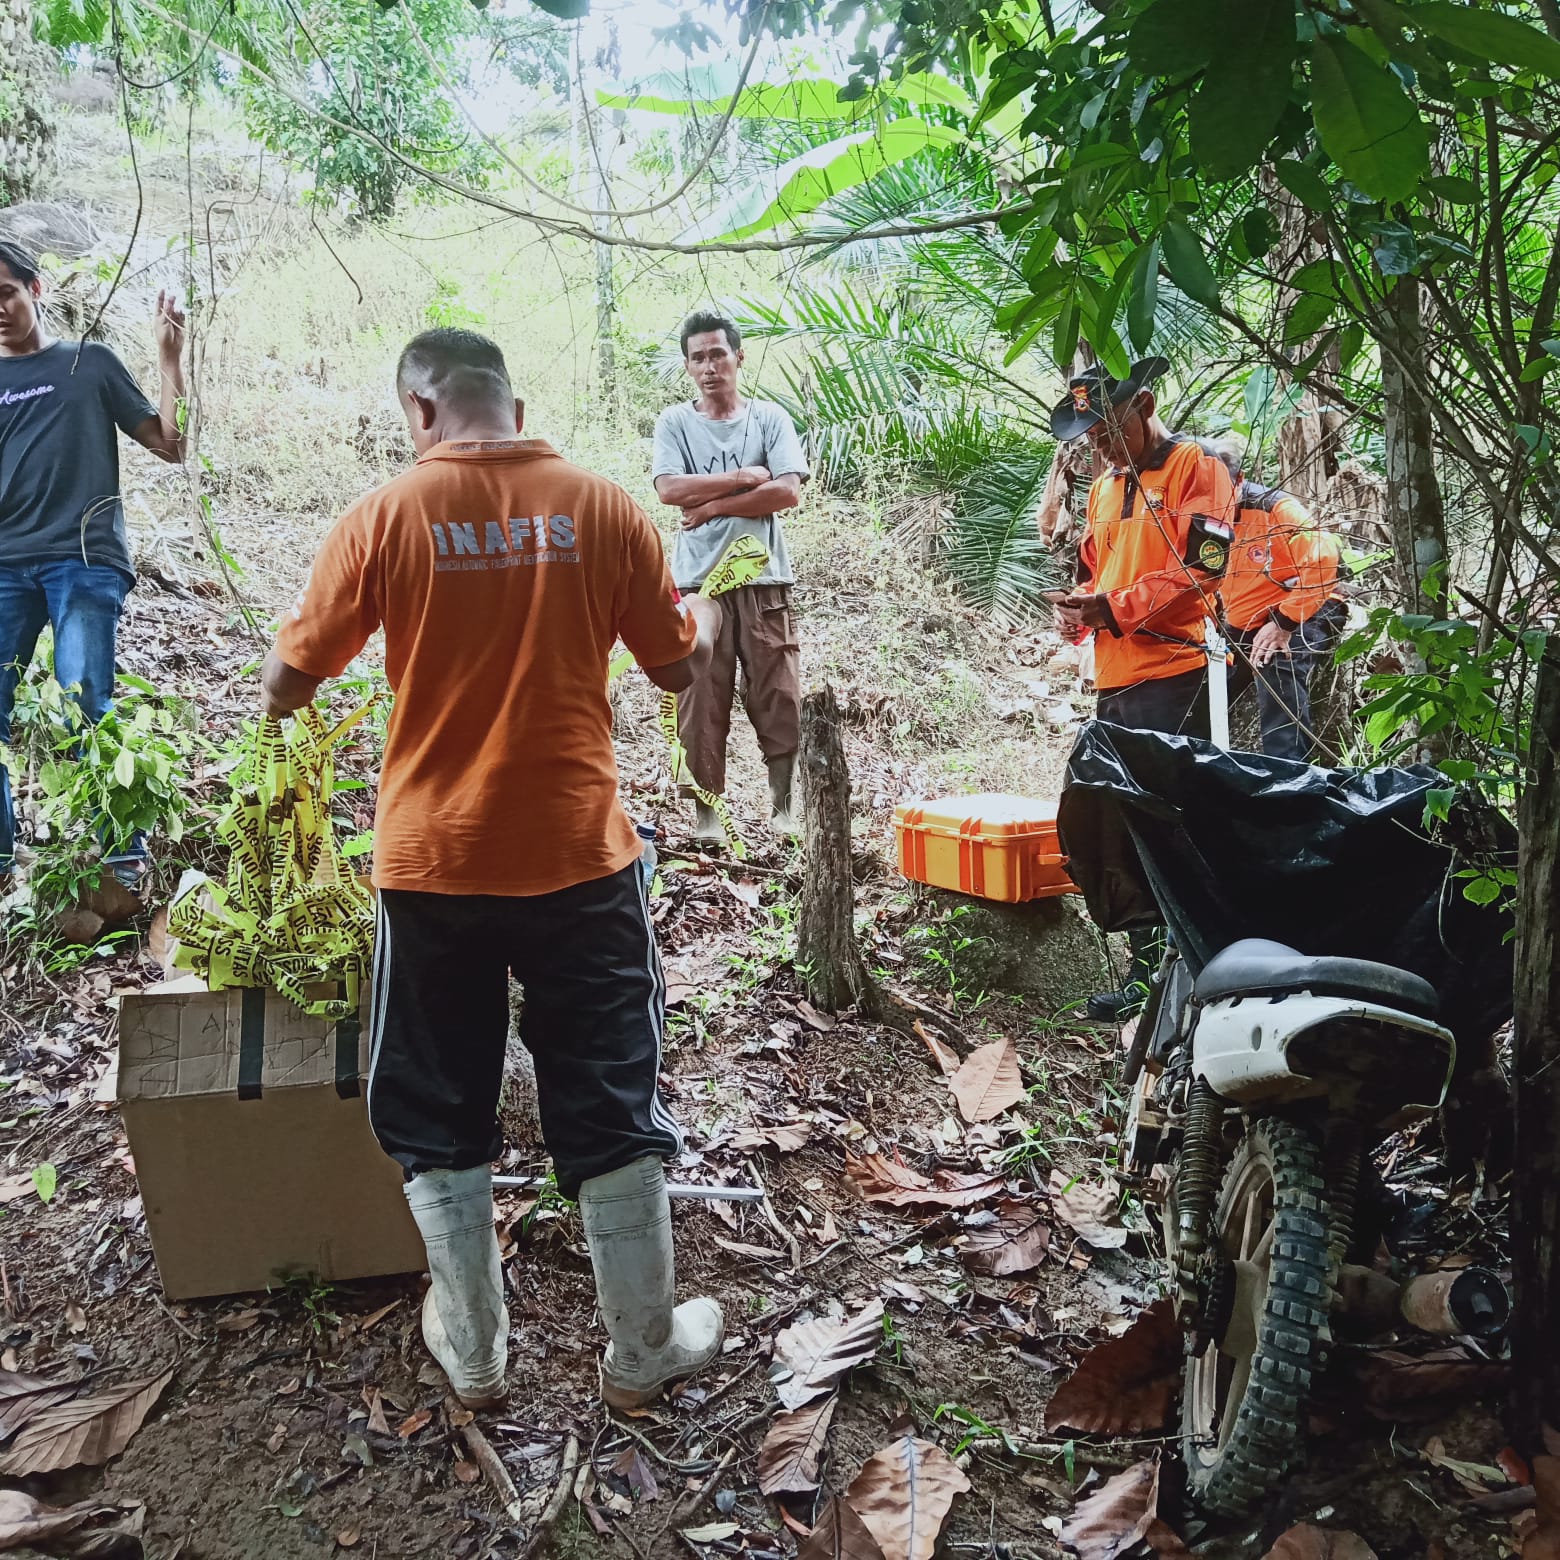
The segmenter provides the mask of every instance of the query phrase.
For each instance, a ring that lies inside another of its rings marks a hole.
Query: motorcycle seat
[[[1408,971],[1381,963],[1338,956],[1307,956],[1286,945],[1263,939],[1242,939],[1223,949],[1208,962],[1194,982],[1194,996],[1203,1003],[1245,996],[1280,996],[1300,991],[1365,1000],[1433,1021],[1439,1016],[1439,998],[1431,984]]]

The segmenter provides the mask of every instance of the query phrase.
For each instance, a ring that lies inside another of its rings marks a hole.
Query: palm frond
[[[972,474],[956,502],[953,520],[945,539],[944,564],[971,603],[987,611],[1002,623],[1019,624],[1033,619],[1043,591],[1063,585],[1059,560],[1040,540],[1035,518],[1049,474],[1053,450],[1042,444],[1009,440],[1006,450]]]

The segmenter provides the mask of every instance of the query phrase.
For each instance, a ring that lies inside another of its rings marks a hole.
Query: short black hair
[[[39,279],[40,272],[36,262],[21,246],[12,241],[0,239],[0,264],[4,265],[23,286],[29,287]]]
[[[469,407],[513,402],[514,394],[501,349],[491,340],[475,332],[454,328],[436,328],[417,335],[404,347],[397,364],[397,386],[400,391],[411,391],[442,403]]]
[[[741,350],[742,337],[737,325],[728,317],[711,310],[694,311],[684,321],[679,332],[679,342],[682,355],[686,359],[688,352],[688,342],[692,336],[718,331],[722,331],[732,352]]]

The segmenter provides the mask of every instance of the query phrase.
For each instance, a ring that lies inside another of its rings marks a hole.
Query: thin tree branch
[[[367,128],[334,117],[276,79],[255,63],[214,43],[212,50],[286,99],[307,116],[374,147],[413,174],[459,198],[503,213],[561,237],[570,237],[648,252],[694,254],[727,253],[782,253],[840,243],[838,235],[804,233],[785,238],[704,241],[696,243],[649,239],[616,232],[598,232],[591,227],[527,210],[416,162]],[[996,223],[1005,217],[1037,211],[1043,201],[1033,198],[925,222],[886,225],[857,234],[858,241],[921,236]],[[143,9],[169,26],[197,37],[195,30],[151,0],[142,0]]]

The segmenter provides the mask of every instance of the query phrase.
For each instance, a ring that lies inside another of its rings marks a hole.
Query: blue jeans
[[[0,743],[10,743],[15,692],[33,657],[44,623],[53,625],[55,678],[63,688],[78,688],[75,698],[86,719],[96,723],[109,709],[115,674],[116,629],[131,582],[116,569],[63,560],[22,566],[0,566]],[[12,867],[15,842],[15,817],[8,773],[0,764],[0,872]]]

